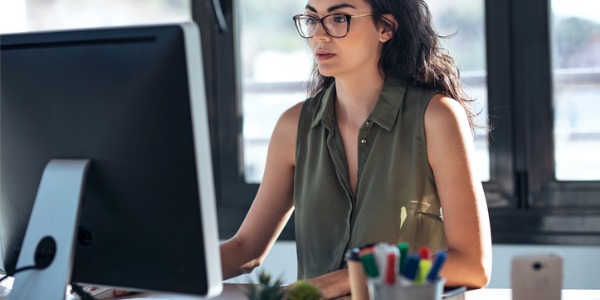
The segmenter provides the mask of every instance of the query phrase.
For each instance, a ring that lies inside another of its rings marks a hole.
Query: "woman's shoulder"
[[[273,133],[272,138],[279,138],[284,140],[293,141],[295,142],[295,138],[297,134],[298,126],[302,109],[304,105],[305,101],[302,101],[290,107],[283,112],[279,118],[277,122]]]
[[[269,142],[269,146],[268,157],[278,157],[279,159],[283,158],[291,165],[295,164],[295,156],[296,140],[298,127],[298,123],[303,104],[303,101],[294,105],[283,112],[277,121]]]
[[[430,99],[425,111],[425,122],[433,125],[437,124],[441,126],[447,125],[449,123],[459,123],[468,119],[464,108],[457,100],[440,93],[436,93]]]
[[[306,101],[301,101],[290,107],[283,112],[279,119],[278,123],[293,124],[297,124],[299,120],[302,109]]]
[[[296,125],[298,125],[302,120],[310,122],[314,116],[315,113],[319,110],[325,90],[323,90],[313,96],[309,97],[303,101],[299,102],[293,106],[289,108],[282,114],[280,118],[280,122],[290,122]]]

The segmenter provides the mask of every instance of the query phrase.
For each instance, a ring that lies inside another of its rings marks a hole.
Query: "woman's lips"
[[[316,53],[316,58],[319,60],[326,60],[331,58],[336,55],[333,53],[325,52],[321,52],[323,53]]]

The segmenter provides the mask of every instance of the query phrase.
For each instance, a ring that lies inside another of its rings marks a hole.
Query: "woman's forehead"
[[[369,6],[367,4],[364,0],[309,0],[307,3],[306,8],[310,10],[315,10],[318,12],[331,12],[341,8],[356,9],[361,9]]]

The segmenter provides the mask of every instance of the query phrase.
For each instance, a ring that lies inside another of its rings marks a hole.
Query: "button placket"
[[[366,145],[368,141],[367,137],[369,136],[370,131],[372,127],[372,121],[370,120],[366,120],[364,124],[363,128],[361,128],[360,132],[363,137],[360,138],[360,144],[365,145]]]
[[[362,176],[362,172],[364,168],[364,165],[367,159],[370,147],[370,143],[369,142],[371,138],[371,133],[373,128],[373,123],[370,119],[365,121],[359,130],[358,149],[358,162],[357,179],[358,177],[357,186],[357,196],[360,189],[360,184]]]

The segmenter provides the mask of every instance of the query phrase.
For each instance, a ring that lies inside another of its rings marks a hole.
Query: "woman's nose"
[[[316,40],[321,41],[327,41],[331,38],[327,32],[325,31],[324,26],[322,23],[317,24],[317,25],[313,34],[313,38]]]

